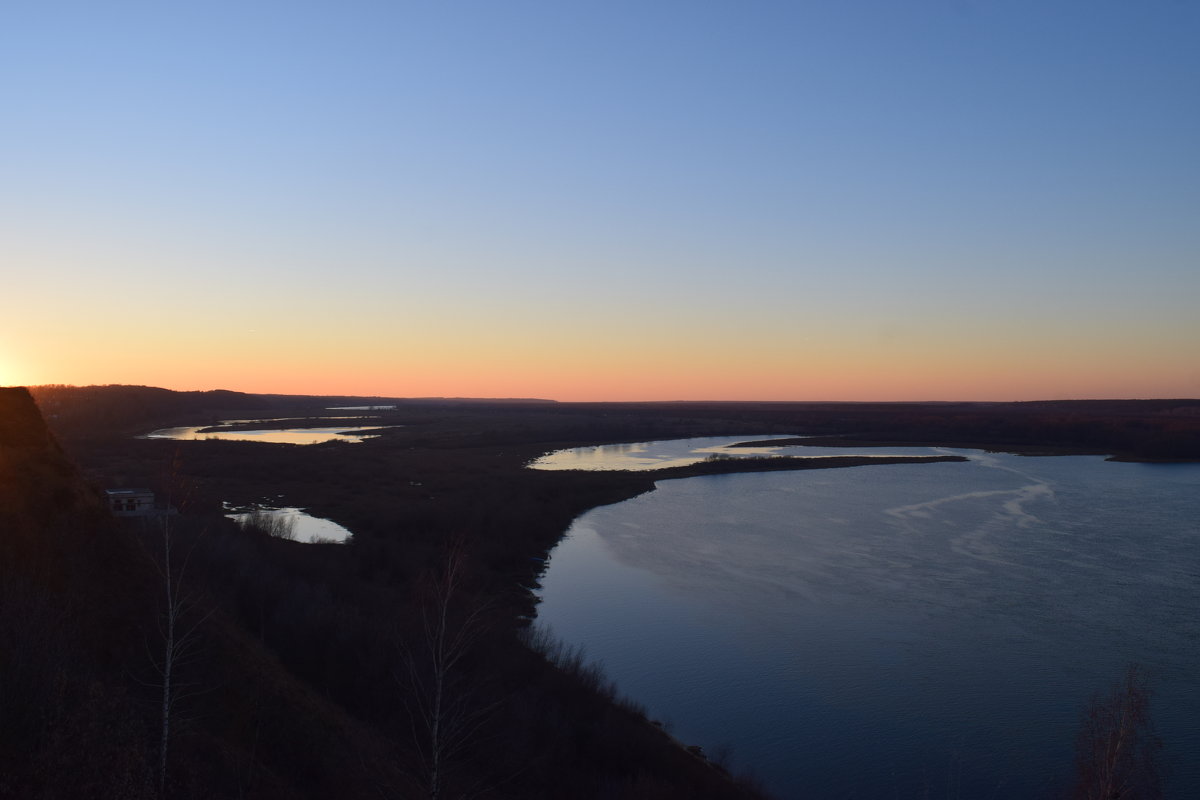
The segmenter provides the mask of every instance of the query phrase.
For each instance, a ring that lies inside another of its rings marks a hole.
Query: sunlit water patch
[[[307,445],[333,441],[359,443],[378,434],[381,426],[266,429],[256,430],[204,430],[214,426],[188,426],[156,430],[140,438],[151,439],[250,441],[269,443]]]
[[[725,475],[658,482],[657,491],[582,515],[550,557],[538,620],[603,663],[621,690],[673,725],[677,738],[710,750],[728,743],[738,764],[753,768],[780,797],[1042,797],[1070,780],[1078,716],[1091,693],[1108,688],[1129,661],[1142,663],[1153,678],[1153,712],[1170,767],[1169,798],[1200,797],[1200,634],[1200,466],[1109,463],[1097,457],[1029,458],[948,450],[969,456],[968,462]]]
[[[529,468],[552,470],[574,469],[593,470],[650,470],[671,467],[687,467],[710,458],[745,458],[769,456],[798,456],[806,458],[834,458],[842,456],[854,456],[870,458],[886,458],[890,456],[945,456],[949,451],[940,447],[813,447],[806,445],[790,445],[750,447],[732,446],[747,441],[766,441],[774,439],[795,439],[792,434],[754,435],[743,437],[704,437],[692,439],[669,439],[658,441],[639,441],[631,444],[595,445],[551,452],[529,463]]]
[[[802,445],[739,447],[732,446],[744,442],[796,438],[791,435],[776,435],[724,436],[601,445],[559,450],[546,454],[530,463],[529,468],[544,470],[620,470],[641,471],[691,465],[713,458],[739,458],[771,456],[794,456],[816,458],[853,456],[876,457],[926,455],[943,455],[950,451],[940,448],[918,447],[875,448],[859,447],[813,447]]]
[[[227,505],[226,509],[235,512],[224,515],[241,525],[255,524],[269,534],[305,543],[343,543],[351,537],[352,531],[330,520],[312,516],[299,507],[285,507],[255,506],[248,508],[234,508]]]
[[[393,404],[389,405],[374,405],[328,407],[327,410],[363,411],[387,411],[394,410],[398,407]]]

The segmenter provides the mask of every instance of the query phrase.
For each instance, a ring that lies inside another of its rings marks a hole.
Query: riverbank
[[[985,796],[1004,777],[1014,796],[1037,796],[1038,779],[1069,774],[1075,721],[1088,696],[1116,678],[1129,660],[1155,666],[1155,714],[1169,751],[1183,755],[1195,746],[1189,714],[1174,711],[1193,697],[1194,641],[1166,608],[1195,608],[1195,593],[1187,569],[1195,554],[1189,503],[1195,489],[1196,465],[1164,468],[1108,463],[1096,457],[1026,459],[973,452],[968,463],[658,482],[658,492],[581,516],[553,555],[538,616],[571,641],[586,642],[630,695],[673,723],[685,740],[710,747],[726,742],[763,755],[762,776],[785,797],[917,795],[922,767],[936,774],[956,751],[963,796]],[[875,774],[878,764],[907,765],[893,787]],[[820,767],[794,755],[824,751]],[[978,704],[979,715],[958,713]],[[1196,786],[1194,770],[1182,786]]]
[[[713,475],[757,472],[847,468],[854,467],[906,464],[918,464],[968,461],[967,457],[954,455],[932,456],[870,456],[855,455],[814,457],[796,456],[777,456],[742,458],[723,458],[711,459],[685,466],[667,467],[649,472],[657,479],[677,479]],[[788,440],[767,440],[767,442],[759,442],[757,446],[781,445]],[[729,446],[734,447],[756,446],[752,443],[740,443]]]
[[[1173,459],[1140,457],[1129,451],[1116,452],[1103,448],[1062,445],[1032,445],[1010,444],[1000,446],[996,444],[977,441],[961,441],[942,439],[912,440],[856,438],[840,436],[813,436],[741,442],[729,446],[737,448],[780,446],[842,447],[851,448],[876,447],[922,447],[976,450],[985,452],[1002,453],[1031,457],[1060,456],[1104,456],[1107,460],[1137,463],[1194,463],[1200,459],[1189,458]]]

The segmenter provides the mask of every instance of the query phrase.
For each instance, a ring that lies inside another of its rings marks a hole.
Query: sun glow
[[[48,373],[40,369],[41,364],[33,359],[13,356],[11,350],[0,349],[0,386],[32,386],[42,384],[60,382],[67,382],[66,379],[47,379],[57,377],[59,370]]]
[[[6,355],[0,352],[0,386],[14,386],[23,385],[23,371]]]

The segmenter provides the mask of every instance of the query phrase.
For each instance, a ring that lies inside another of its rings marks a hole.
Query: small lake
[[[262,515],[288,533],[287,538],[304,543],[345,543],[352,535],[352,531],[332,521],[307,514],[303,509],[295,507],[281,507],[259,506],[237,509],[227,506],[227,510],[235,511],[224,516],[244,525],[252,516]]]
[[[714,455],[729,457],[741,457],[774,455],[778,448],[731,448],[730,442],[788,437],[783,436],[749,437],[736,439],[729,437],[714,437],[615,444],[567,449],[548,453],[530,463],[529,468],[543,470],[649,470],[694,464]]]
[[[140,437],[150,439],[200,440],[251,441],[278,444],[294,444],[305,445],[336,441],[359,443],[378,434],[380,427],[390,426],[368,426],[266,429],[254,430],[204,430],[215,426],[190,426],[160,429]]]
[[[1107,463],[1100,457],[1029,457],[935,448],[819,448],[814,454],[966,455],[968,462],[724,475],[660,481],[652,493],[584,514],[552,554],[543,580],[538,622],[601,662],[623,693],[642,703],[684,743],[732,748],[734,768],[749,767],[781,798],[1044,797],[1069,783],[1079,717],[1091,693],[1109,688],[1130,661],[1142,664],[1151,675],[1152,709],[1170,769],[1167,797],[1200,797],[1200,465]],[[630,446],[626,454],[641,460],[659,452],[665,462],[704,449],[761,437],[723,438]],[[803,456],[808,448],[787,446],[779,452]],[[562,456],[583,463],[609,455]]]
[[[603,445],[559,450],[546,454],[528,464],[530,468],[541,470],[618,470],[643,471],[691,465],[713,457],[729,458],[789,455],[821,458],[854,455],[881,457],[896,455],[935,455],[947,452],[930,448],[843,448],[796,446],[734,447],[734,443],[796,438],[789,435],[752,435],[741,437],[701,437],[685,439]]]

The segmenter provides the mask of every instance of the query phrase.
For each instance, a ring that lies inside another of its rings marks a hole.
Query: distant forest
[[[562,403],[544,400],[510,400],[424,399],[346,396],[256,395],[230,391],[178,392],[150,387],[116,385],[85,387],[53,386],[32,387],[31,392],[56,431],[70,438],[92,438],[135,433],[170,425],[214,424],[229,416],[263,414],[319,416],[330,406],[395,405],[401,410],[466,409],[507,412],[523,417],[553,439],[592,442],[626,439],[640,430],[661,429],[666,419],[694,425],[707,422],[726,431],[731,423],[743,423],[737,433],[790,433],[835,436],[854,442],[933,443],[999,448],[1057,449],[1149,460],[1200,460],[1200,400],[1080,400],[991,403],[981,402],[912,403],[742,402]]]

